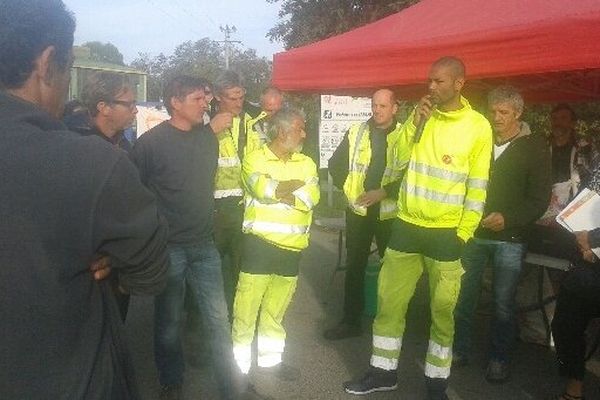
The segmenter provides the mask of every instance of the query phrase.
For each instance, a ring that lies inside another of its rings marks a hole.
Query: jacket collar
[[[460,99],[462,106],[459,110],[449,111],[448,112],[442,111],[437,108],[434,109],[432,115],[437,119],[448,120],[452,120],[461,119],[464,115],[472,110],[472,108],[469,102],[465,97],[461,96]]]
[[[271,161],[283,161],[278,156],[274,154],[272,150],[269,148],[268,143],[265,143],[262,148],[266,158]],[[298,161],[300,158],[300,153],[296,152],[295,152],[293,153],[292,153],[289,160],[286,161]]]
[[[391,125],[387,128],[383,130],[386,135],[392,132],[402,125],[398,123],[395,117]],[[379,129],[374,126],[374,122],[372,117],[366,121],[369,127],[369,130],[372,131],[375,129]]]
[[[66,126],[37,105],[6,92],[0,90],[0,119],[7,121],[11,121],[20,122],[32,125],[44,131],[66,130]]]

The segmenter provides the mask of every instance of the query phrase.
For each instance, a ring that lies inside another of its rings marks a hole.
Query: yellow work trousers
[[[234,303],[232,334],[235,359],[242,373],[248,373],[251,366],[251,345],[254,338],[257,318],[260,310],[260,316],[258,324],[258,354],[257,361],[259,367],[273,367],[281,362],[285,344],[286,333],[282,321],[297,286],[297,277],[287,277],[274,274],[266,275],[240,272]]]
[[[416,253],[404,253],[387,248],[383,265],[378,278],[378,310],[373,326],[373,353],[371,359],[372,366],[388,370],[396,370],[402,344],[402,340],[405,329],[407,307],[414,293],[416,285],[425,268],[429,276],[431,322],[429,343],[425,366],[425,376],[432,378],[449,378],[452,355],[451,349],[454,333],[454,321],[453,314],[460,290],[461,278],[464,271],[459,260],[453,261],[438,261]]]

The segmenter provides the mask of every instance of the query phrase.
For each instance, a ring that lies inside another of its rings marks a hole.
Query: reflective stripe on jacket
[[[308,157],[300,153],[293,153],[290,159],[286,161],[281,160],[269,149],[268,145],[263,145],[261,148],[247,155],[243,163],[242,176],[245,192],[245,206],[243,226],[243,232],[252,233],[277,246],[288,250],[299,251],[308,246],[309,230],[312,219],[312,211],[318,202],[320,197],[316,164]],[[294,179],[302,180],[306,184],[293,192],[296,203],[292,206],[279,201],[276,197],[276,190],[279,182]]]
[[[246,132],[253,137],[257,138],[259,144],[257,148],[269,142],[267,130],[267,126],[266,119],[267,115],[266,112],[262,111],[254,118],[248,120],[246,124]]]
[[[220,198],[235,196],[242,196],[243,192],[241,184],[241,164],[238,153],[238,148],[240,129],[240,116],[235,116],[232,123],[232,127],[217,134],[217,138],[219,142],[219,153],[218,166],[215,178],[214,198]],[[254,150],[260,147],[260,141],[257,134],[244,129],[246,133],[246,144],[243,153],[245,155]],[[246,124],[250,119],[249,114],[243,114],[244,120],[242,123]]]
[[[395,149],[400,162],[409,162],[400,190],[398,202],[398,217],[407,222],[424,227],[457,228],[457,235],[465,242],[472,236],[483,214],[492,148],[492,132],[489,122],[480,114],[472,109],[467,100],[461,97],[462,108],[456,111],[446,112],[434,110],[424,129],[420,142],[414,143],[415,128],[412,113],[403,126]]]
[[[349,206],[355,214],[366,216],[368,207],[356,205],[356,201],[360,195],[364,193],[364,184],[371,159],[372,150],[369,137],[370,131],[368,123],[354,124],[349,130],[348,136],[349,150],[349,164],[348,175],[344,184],[344,192],[348,200]],[[381,187],[399,179],[401,175],[402,165],[394,153],[397,141],[400,134],[401,124],[397,123],[395,129],[387,135],[386,167],[381,182]],[[397,203],[396,199],[386,198],[380,202],[380,212],[379,219],[384,220],[394,218],[397,213]]]

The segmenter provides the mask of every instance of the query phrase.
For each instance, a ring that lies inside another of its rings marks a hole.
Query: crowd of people
[[[185,367],[181,323],[186,313],[210,354],[221,399],[262,399],[247,375],[253,366],[277,380],[295,381],[302,372],[282,360],[287,338],[283,320],[297,287],[301,254],[308,247],[313,211],[321,196],[316,164],[301,152],[306,135],[304,113],[285,106],[283,92],[271,86],[263,92],[259,111],[246,107],[243,79],[233,71],[225,71],[213,82],[180,74],[166,82],[162,100],[170,118],[144,133],[132,144],[123,134],[137,115],[135,91],[121,75],[101,72],[92,75],[83,88],[79,108],[64,115],[64,102],[69,82],[75,20],[60,0],[0,1],[0,283],[1,320],[0,399],[138,399],[139,394],[123,331],[130,295],[154,295],[154,355],[162,400],[182,399]],[[372,118],[350,128],[329,162],[329,172],[348,200],[346,223],[348,269],[345,279],[343,317],[323,334],[330,341],[362,335],[364,272],[374,238],[383,261],[378,281],[378,306],[372,329],[372,357],[364,375],[343,385],[347,393],[359,395],[396,389],[408,305],[423,272],[428,274],[431,322],[424,372],[428,400],[445,400],[451,369],[469,365],[474,320],[485,267],[491,264],[494,312],[491,320],[489,362],[484,376],[489,382],[502,383],[510,379],[510,357],[515,337],[515,292],[532,232],[562,243],[551,246],[577,266],[564,276],[552,327],[561,373],[569,379],[560,400],[583,400],[585,329],[591,319],[600,316],[600,274],[592,248],[600,247],[600,228],[563,236],[543,221],[585,187],[600,193],[600,172],[593,144],[576,141],[573,109],[563,104],[553,109],[551,145],[521,119],[525,103],[518,90],[500,85],[488,94],[488,118],[474,110],[462,93],[467,71],[461,59],[447,55],[434,61],[429,72],[428,89],[405,122],[397,119],[398,99],[392,89],[380,88],[372,95]]]

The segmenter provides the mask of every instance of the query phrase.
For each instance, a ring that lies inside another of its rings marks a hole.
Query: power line
[[[193,18],[193,15],[197,14],[203,17],[216,28],[218,28],[217,24],[215,22],[209,15],[202,12],[199,12],[195,13],[191,12],[185,7],[176,1],[174,0],[170,0],[188,17]]]
[[[182,28],[180,22],[181,20],[171,14],[160,7],[152,0],[147,0],[147,2],[153,5],[157,10],[177,23],[178,28]],[[203,35],[203,34],[192,29],[188,26],[186,26],[186,29],[191,33],[198,36],[199,38],[204,36]]]

